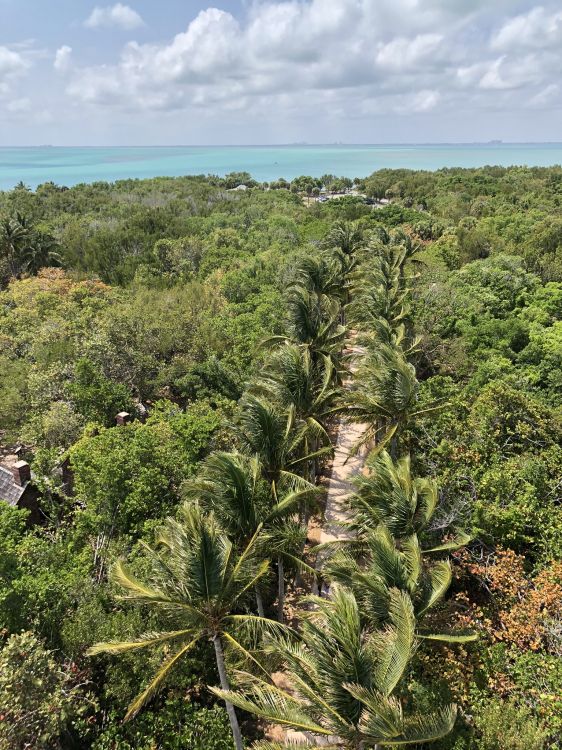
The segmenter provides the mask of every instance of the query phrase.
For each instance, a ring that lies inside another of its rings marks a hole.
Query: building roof
[[[21,486],[17,484],[10,469],[0,465],[0,500],[3,500],[16,507],[25,490],[29,482]]]

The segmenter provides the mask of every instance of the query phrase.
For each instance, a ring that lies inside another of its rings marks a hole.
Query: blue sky
[[[0,145],[243,144],[340,141],[352,143],[468,141],[498,139],[517,141],[562,140],[562,2],[509,0],[216,0],[215,5],[187,0],[131,0],[115,3],[110,0],[0,0]]]

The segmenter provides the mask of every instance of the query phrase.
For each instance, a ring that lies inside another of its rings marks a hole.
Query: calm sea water
[[[235,171],[249,171],[258,181],[269,181],[282,177],[289,179],[302,174],[317,176],[327,173],[350,177],[365,176],[380,168],[404,168],[434,170],[444,167],[474,167],[488,165],[513,165],[548,166],[562,163],[562,143],[553,144],[401,145],[365,145],[218,147],[100,147],[80,148],[70,147],[0,148],[0,189],[9,189],[21,181],[33,188],[46,181],[69,186],[83,182],[197,174],[224,174]]]

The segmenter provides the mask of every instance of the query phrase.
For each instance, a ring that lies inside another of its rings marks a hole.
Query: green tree
[[[74,493],[83,506],[76,519],[82,529],[97,536],[100,555],[114,536],[124,534],[140,535],[148,518],[164,516],[179,499],[181,483],[193,473],[196,463],[203,455],[211,437],[218,425],[218,417],[212,412],[200,415],[195,408],[192,412],[171,415],[157,412],[144,424],[137,422],[109,429],[101,429],[85,435],[72,447],[69,454],[74,476]]]
[[[262,373],[251,385],[251,391],[258,393],[262,393],[285,409],[294,408],[297,419],[305,422],[312,437],[312,451],[322,444],[330,444],[330,438],[326,431],[339,403],[340,389],[337,384],[340,378],[331,360],[327,357],[321,357],[315,365],[310,350],[301,346],[289,343],[273,352],[268,360]],[[305,451],[308,451],[308,445],[304,445]]]
[[[132,400],[129,389],[123,384],[114,382],[105,376],[98,366],[87,358],[80,358],[75,365],[75,377],[68,387],[69,392],[78,412],[84,416],[86,420],[100,422],[106,426],[113,424],[117,413],[121,411],[132,411]]]
[[[390,442],[391,452],[396,459],[398,448],[398,438],[401,432],[412,420],[434,412],[444,406],[443,401],[431,403],[418,408],[418,384],[415,368],[409,363],[401,350],[391,346],[379,344],[374,350],[368,353],[357,372],[352,390],[346,395],[347,411],[351,418],[367,425],[366,429],[361,439],[361,444],[368,444],[376,439],[380,448]]]
[[[153,608],[166,624],[175,623],[175,630],[146,633],[134,641],[100,643],[88,650],[90,655],[102,653],[119,654],[138,649],[166,644],[173,646],[173,650],[146,687],[130,706],[125,718],[130,719],[154,696],[174,666],[200,641],[209,641],[213,643],[222,690],[229,691],[229,684],[224,655],[224,647],[226,643],[245,657],[251,656],[239,639],[240,627],[272,626],[271,621],[244,612],[244,597],[267,572],[269,562],[256,559],[257,534],[239,554],[225,532],[221,530],[212,514],[206,515],[195,505],[184,504],[180,507],[178,520],[168,518],[158,535],[156,547],[146,549],[152,562],[152,575],[147,582],[137,580],[121,561],[115,566],[113,580],[126,591],[124,598]],[[243,744],[237,717],[232,703],[225,699],[236,749],[242,750]]]
[[[58,244],[54,237],[46,233],[34,231],[27,246],[21,253],[21,267],[22,271],[32,274],[37,274],[39,270],[45,267],[57,267],[62,265],[62,257],[59,251],[60,249]]]
[[[62,741],[65,730],[88,708],[84,693],[74,684],[71,675],[57,664],[51,652],[46,649],[32,632],[23,632],[9,637],[0,651],[0,750],[25,750],[30,747],[36,750],[53,750],[67,746]]]
[[[345,336],[345,328],[340,322],[340,305],[338,300],[323,294],[318,294],[300,285],[291,287],[287,296],[287,336],[280,335],[269,338],[264,342],[265,346],[272,346],[283,344],[288,341],[308,347],[315,365],[321,357],[329,357],[337,370],[341,357],[341,352]]]
[[[303,468],[318,456],[324,456],[331,452],[331,446],[327,446],[312,453],[303,450],[309,428],[307,424],[297,420],[294,408],[285,410],[261,397],[248,393],[241,399],[237,429],[239,438],[246,452],[259,456],[262,473],[272,489],[275,498],[281,481],[301,483],[302,479],[298,474],[299,468]]]
[[[0,257],[4,258],[8,264],[8,268],[12,276],[16,277],[21,268],[22,253],[28,248],[30,237],[30,227],[25,217],[18,213],[15,217],[9,218],[4,218],[0,223]]]
[[[220,524],[242,550],[262,527],[262,539],[259,549],[264,558],[270,557],[273,546],[277,552],[278,564],[279,620],[283,620],[284,574],[284,562],[288,562],[298,569],[314,573],[297,555],[300,551],[299,545],[307,531],[289,520],[301,505],[310,503],[319,495],[319,489],[315,485],[295,477],[285,481],[281,478],[274,493],[271,486],[263,477],[263,471],[258,457],[241,454],[218,452],[210,455],[205,461],[197,477],[188,481],[184,487],[184,494],[214,513]],[[264,614],[261,590],[258,585],[256,592],[259,615]]]
[[[217,695],[267,721],[310,734],[327,748],[371,748],[427,742],[444,736],[450,732],[455,721],[456,709],[455,705],[445,705],[434,712],[422,714],[404,711],[402,680],[415,648],[415,619],[409,598],[395,589],[392,593],[390,623],[385,630],[369,630],[362,626],[359,608],[352,592],[336,585],[332,588],[330,600],[313,597],[314,610],[301,614],[303,622],[298,643],[278,636],[271,644],[271,649],[283,662],[283,671],[288,687],[276,686],[261,678],[246,674],[238,677],[244,688],[237,692],[213,689]],[[280,750],[287,747],[305,747],[310,745],[308,739],[294,739],[290,745],[266,741],[255,744],[256,750]]]
[[[434,479],[412,477],[409,456],[393,461],[386,451],[371,454],[367,462],[367,473],[356,478],[357,493],[350,497],[349,504],[352,520],[348,523],[354,537],[326,563],[325,576],[351,588],[357,597],[362,615],[368,624],[382,627],[388,620],[393,590],[398,590],[410,597],[416,619],[416,632],[419,637],[434,641],[465,642],[477,639],[475,634],[463,632],[439,632],[419,626],[422,619],[445,596],[452,579],[452,569],[449,561],[441,556],[465,545],[471,538],[458,530],[450,541],[444,542],[429,531],[438,505],[438,489]],[[429,544],[425,543],[424,537],[432,539]]]

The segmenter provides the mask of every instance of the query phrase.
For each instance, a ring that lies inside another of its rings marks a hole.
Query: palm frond
[[[382,694],[389,696],[395,688],[405,671],[411,658],[415,635],[415,619],[411,599],[405,592],[394,589],[390,591],[390,619],[392,624],[381,634],[376,634],[373,639],[378,652],[379,660],[375,668],[375,683]]]
[[[213,687],[209,688],[216,696],[231,703],[235,706],[270,722],[292,727],[298,730],[323,735],[329,735],[330,731],[324,728],[310,717],[303,708],[299,700],[288,693],[262,681],[254,680],[246,693],[249,697],[244,696],[232,690],[227,691]]]
[[[417,629],[416,634],[417,637],[422,639],[442,642],[447,643],[463,643],[472,642],[478,639],[478,634],[473,631],[455,631],[435,633],[429,629],[425,629]]]
[[[161,644],[179,637],[184,637],[192,633],[192,630],[177,630],[179,631],[159,632],[152,632],[144,634],[138,638],[131,641],[118,641],[100,642],[87,649],[86,656],[93,656],[101,653],[118,654]]]
[[[127,721],[135,716],[157,693],[168,674],[182,657],[196,644],[200,637],[200,635],[183,647],[161,665],[156,674],[142,693],[131,703],[123,721]]]
[[[429,577],[429,584],[425,593],[422,606],[418,609],[417,613],[419,617],[423,614],[444,596],[450,585],[452,578],[452,571],[450,561],[443,560],[436,563],[431,569]]]
[[[383,740],[378,744],[393,746],[409,745],[410,744],[431,742],[439,739],[449,734],[452,730],[456,719],[457,711],[456,705],[452,704],[432,713],[423,715],[419,714],[415,716],[405,718],[401,735],[390,740]]]
[[[455,551],[469,544],[473,537],[463,531],[457,531],[453,539],[440,545],[427,549],[423,549],[423,554],[440,553],[440,552]]]

